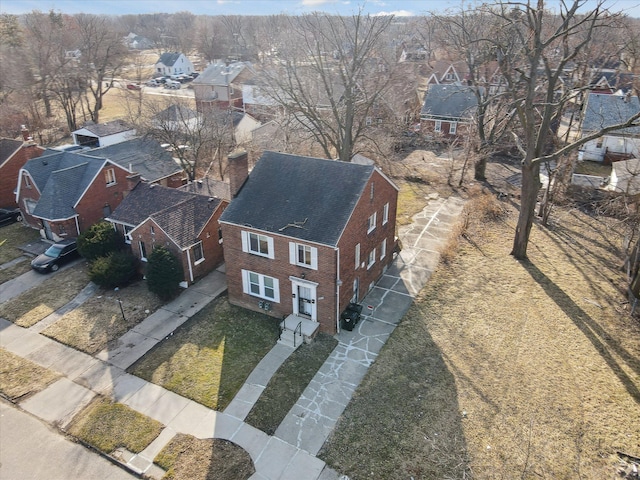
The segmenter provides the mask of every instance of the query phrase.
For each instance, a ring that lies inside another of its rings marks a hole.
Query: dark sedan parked
[[[78,257],[77,245],[75,239],[65,239],[60,242],[55,244],[48,248],[45,252],[34,259],[31,263],[31,267],[38,272],[44,273],[52,271],[56,271],[64,264]]]
[[[16,208],[0,208],[0,225],[5,225],[17,222],[22,221],[22,216],[20,210]]]

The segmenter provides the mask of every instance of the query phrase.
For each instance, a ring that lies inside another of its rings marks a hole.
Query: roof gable
[[[221,221],[323,244],[336,245],[367,183],[376,169],[372,166],[266,151],[256,164],[239,193],[222,215]]]
[[[169,67],[173,66],[180,57],[183,54],[176,52],[167,52],[160,55],[159,60],[155,63],[157,64],[161,63],[168,67]]]
[[[17,152],[21,147],[23,143],[22,141],[4,138],[0,138],[0,167]]]
[[[588,97],[582,128],[583,132],[594,132],[606,127],[625,122],[634,115],[640,112],[640,102],[637,96],[636,97],[591,93]],[[632,135],[636,136],[640,135],[640,126],[623,129],[610,133],[616,135]]]
[[[461,118],[470,117],[472,113],[477,107],[477,99],[474,93],[470,87],[447,84],[438,84],[430,86],[425,96],[425,100],[421,111],[421,115],[425,116],[447,118]]]

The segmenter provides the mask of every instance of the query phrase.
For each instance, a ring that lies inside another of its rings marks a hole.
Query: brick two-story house
[[[155,246],[162,245],[172,252],[180,261],[184,273],[182,285],[185,288],[220,265],[224,261],[218,221],[228,202],[219,198],[196,194],[177,189],[139,182],[129,193],[117,209],[107,218],[130,246],[132,252],[140,261],[141,273],[145,273],[147,259]],[[135,181],[135,177],[131,176],[128,181]]]
[[[258,161],[240,190],[220,219],[223,237],[229,299],[234,304],[279,317],[290,315],[317,323],[321,331],[333,333],[340,330],[340,316],[351,302],[359,302],[391,263],[395,244],[395,223],[398,188],[375,166],[292,155],[267,151]],[[229,157],[231,170],[237,158]]]

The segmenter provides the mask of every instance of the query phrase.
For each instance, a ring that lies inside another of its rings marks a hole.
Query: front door
[[[293,305],[293,313],[298,316],[309,318],[310,320],[317,321],[316,294],[317,283],[307,281],[294,277],[290,277],[292,283]]]

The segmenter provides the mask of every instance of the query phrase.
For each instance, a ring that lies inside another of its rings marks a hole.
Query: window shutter
[[[274,251],[274,242],[272,237],[267,237],[268,247],[268,258],[273,259],[275,258]]]
[[[318,268],[318,261],[317,248],[313,247],[311,247],[311,268],[315,270],[319,269]]]
[[[297,263],[297,244],[293,242],[289,242],[289,246],[290,264],[296,265]]]
[[[280,303],[279,288],[279,281],[277,278],[273,278],[274,298],[273,302],[274,301],[276,303]]]
[[[243,291],[245,293],[250,293],[249,289],[248,280],[248,273],[245,269],[241,270]],[[243,234],[247,232],[242,232]]]
[[[249,245],[248,232],[244,231],[241,231],[242,245],[242,251],[245,252],[249,252]]]

